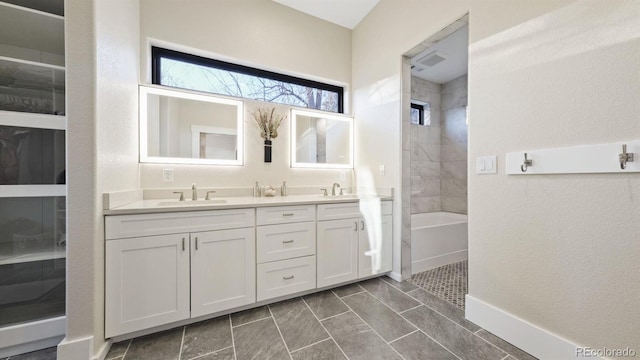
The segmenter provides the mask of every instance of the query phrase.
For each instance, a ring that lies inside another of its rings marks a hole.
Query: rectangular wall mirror
[[[291,161],[292,167],[321,168],[353,168],[353,119],[349,117],[313,111],[299,110],[293,109],[292,113],[291,132]]]
[[[140,86],[139,94],[140,102],[140,162],[234,165],[243,165],[243,103],[240,101],[218,97],[156,87]]]

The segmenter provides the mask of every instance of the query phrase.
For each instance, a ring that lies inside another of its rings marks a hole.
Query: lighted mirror
[[[291,123],[291,159],[292,167],[323,168],[353,168],[353,118],[320,112],[300,110],[292,110]]]
[[[155,87],[141,86],[139,95],[140,99],[140,161],[158,163],[214,164],[225,165],[243,165],[243,105],[241,101],[183,91],[178,91]]]

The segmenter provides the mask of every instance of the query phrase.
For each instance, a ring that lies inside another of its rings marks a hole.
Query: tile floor
[[[114,344],[106,357],[107,360],[246,360],[288,359],[293,360],[337,359],[392,360],[465,359],[530,360],[535,358],[465,319],[462,310],[410,282],[399,283],[387,277],[382,277],[217,318]],[[55,360],[55,348],[14,357],[10,360]]]
[[[449,264],[423,272],[412,275],[411,282],[425,289],[440,298],[451,303],[464,310],[465,302],[465,296],[468,292],[468,260]]]

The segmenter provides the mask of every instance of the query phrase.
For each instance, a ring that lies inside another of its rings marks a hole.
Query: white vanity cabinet
[[[255,209],[245,209],[106,216],[105,221],[106,255],[105,262],[105,332],[107,338],[177,321],[214,313],[255,302]]]
[[[379,231],[379,236],[369,236],[369,226],[377,226],[376,215],[372,215],[372,224],[368,225],[360,210],[360,203],[342,203],[318,205],[317,228],[317,287],[323,287],[333,285],[373,275],[391,271],[392,251],[392,231],[391,202],[383,200],[380,204],[381,209],[372,209],[371,214],[381,213]],[[376,265],[376,271],[372,265]]]
[[[189,274],[190,270],[189,257],[189,233],[178,234],[162,235],[106,241],[106,265],[105,322],[106,336],[109,337],[190,318]]]
[[[316,288],[316,225],[315,221],[316,205],[301,205],[257,208],[257,241],[257,300],[262,301]]]
[[[253,228],[236,229],[194,233],[190,234],[191,240],[191,317],[196,317],[249,304],[255,302],[255,237]]]

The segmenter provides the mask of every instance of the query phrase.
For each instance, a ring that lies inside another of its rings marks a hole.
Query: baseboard
[[[402,282],[402,277],[401,275],[394,272],[390,272],[386,275],[388,276],[394,280],[400,282]]]
[[[536,357],[542,359],[574,359],[587,358],[580,355],[577,349],[582,347],[546,330],[517,317],[467,294],[465,306],[465,317],[472,322]],[[589,359],[599,359],[594,357],[589,357]]]
[[[93,356],[91,360],[105,360],[106,357],[110,349],[112,344],[112,340],[111,339],[107,339],[100,349],[97,354]]]
[[[39,320],[27,323],[9,326],[0,329],[0,358],[21,354],[46,348],[55,346],[63,339],[66,328],[66,318],[64,316],[54,318]]]
[[[68,340],[66,337],[58,346],[57,353],[57,359],[72,360],[85,360],[93,358],[93,336],[90,336],[72,340]]]
[[[422,272],[435,268],[460,261],[467,260],[468,256],[468,252],[467,249],[457,251],[424,259],[413,261],[411,265],[412,274],[416,274]]]

